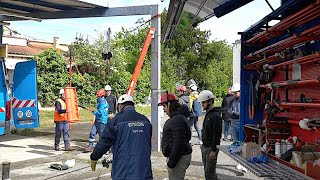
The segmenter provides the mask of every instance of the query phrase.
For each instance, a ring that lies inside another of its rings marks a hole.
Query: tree
[[[63,87],[67,86],[68,82],[68,72],[66,67],[67,63],[63,58],[63,56],[55,49],[50,48],[37,55],[34,57],[37,62],[38,80],[38,98],[41,103],[45,106],[52,106],[59,93],[59,89],[63,88]]]

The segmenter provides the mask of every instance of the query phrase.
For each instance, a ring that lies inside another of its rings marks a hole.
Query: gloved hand
[[[95,160],[91,160],[91,170],[94,171],[96,170],[97,161]]]

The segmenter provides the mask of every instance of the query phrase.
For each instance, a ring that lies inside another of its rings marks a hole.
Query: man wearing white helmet
[[[192,127],[194,126],[198,135],[199,141],[200,146],[202,144],[201,137],[201,130],[199,125],[199,121],[198,120],[200,115],[202,115],[202,111],[201,106],[198,100],[197,99],[199,94],[197,90],[198,88],[196,84],[192,84],[190,85],[189,86],[189,94],[190,92],[189,99],[190,99],[189,102],[191,113],[190,117],[189,118],[189,123],[191,131],[192,133]]]
[[[233,142],[235,142],[239,140],[240,126],[240,85],[239,83],[235,83],[232,87],[231,90],[234,94],[234,98],[231,104],[230,110],[230,116],[232,133],[233,138]]]
[[[112,167],[112,179],[142,179],[149,180],[153,179],[151,167],[151,146],[152,126],[147,117],[137,112],[134,107],[134,102],[132,96],[125,94],[119,97],[117,106],[118,112],[116,116],[112,120],[108,121],[105,129],[101,138],[96,145],[90,157],[91,159],[91,169],[95,172],[97,161],[112,147],[113,154]]]
[[[69,134],[69,127],[67,119],[66,111],[65,94],[64,89],[60,89],[59,93],[60,95],[60,97],[56,100],[55,105],[54,117],[54,121],[56,125],[55,130],[55,140],[54,147],[55,145],[55,150],[58,151],[60,150],[60,145],[59,147],[61,135],[62,133],[64,141],[65,149],[67,151],[71,151],[72,149],[70,145]]]
[[[115,115],[117,110],[116,108],[117,102],[116,96],[112,94],[112,89],[110,85],[106,85],[105,88],[105,98],[106,100],[109,105],[109,112],[108,119],[112,119]]]
[[[204,169],[205,177],[208,180],[217,180],[216,167],[218,152],[217,145],[220,145],[220,142],[222,130],[222,119],[220,115],[220,112],[215,108],[214,107],[214,96],[212,92],[208,90],[205,90],[200,92],[198,99],[201,103],[203,108],[206,112],[206,114],[203,123],[202,135],[202,139],[203,145],[201,146],[202,160],[204,165]]]

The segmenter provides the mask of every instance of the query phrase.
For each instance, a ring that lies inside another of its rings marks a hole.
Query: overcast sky
[[[121,27],[132,29],[138,26],[134,23],[140,18],[149,19],[151,16],[129,16],[125,17],[92,18],[76,19],[52,20],[45,20],[41,22],[29,21],[12,22],[10,28],[17,31],[28,38],[50,41],[56,36],[60,38],[62,43],[69,43],[73,41],[76,36],[80,36],[80,34],[86,38],[87,37],[91,40],[97,37],[97,34],[103,32],[110,27],[113,34],[121,29]],[[236,32],[242,32],[271,12],[271,10],[266,3],[265,0],[255,0],[249,4],[230,13],[220,18],[214,17],[200,24],[200,28],[203,30],[210,30],[212,34],[210,38],[212,40],[226,40],[229,44],[233,43],[236,39],[240,39]],[[159,2],[161,9],[168,8],[169,0],[162,2],[155,0],[83,0],[88,2],[110,7],[116,7],[155,4]],[[280,0],[270,0],[270,2],[275,8],[279,6]]]

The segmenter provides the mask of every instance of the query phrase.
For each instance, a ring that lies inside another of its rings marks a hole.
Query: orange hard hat
[[[96,95],[98,96],[96,97],[101,97],[105,95],[105,91],[101,89],[99,90],[98,90]]]
[[[187,90],[186,86],[181,85],[176,88],[178,89],[176,90],[181,91],[185,92]]]
[[[176,100],[176,98],[174,94],[170,93],[165,93],[161,95],[161,99],[159,105],[158,103],[159,106],[164,105],[162,104],[169,102],[167,101],[171,101]]]

